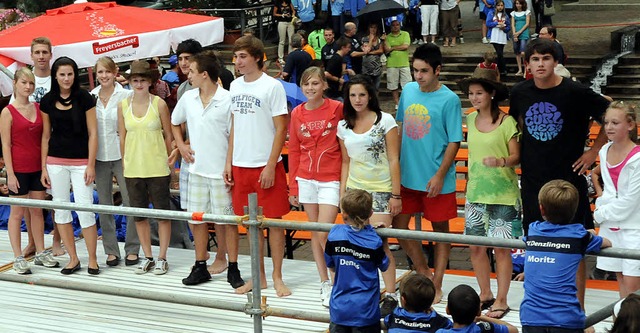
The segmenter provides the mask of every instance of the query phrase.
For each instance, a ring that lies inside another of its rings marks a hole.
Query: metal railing
[[[257,194],[249,194],[249,206],[245,208],[245,216],[234,216],[139,208],[81,204],[17,198],[0,197],[0,204],[53,209],[61,209],[99,213],[127,215],[172,220],[188,220],[195,217],[199,220],[224,224],[242,224],[249,229],[252,281],[254,286],[260,285],[260,271],[259,238],[263,235],[258,229],[272,227],[300,230],[329,232],[333,225],[321,223],[313,223],[265,218],[259,215],[260,208],[257,201]],[[209,307],[226,310],[240,311],[253,316],[254,332],[262,332],[262,321],[265,316],[272,316],[299,319],[326,323],[330,321],[329,314],[309,313],[305,311],[270,307],[261,296],[261,288],[255,288],[247,295],[248,303],[244,305],[233,302],[160,293],[150,293],[127,287],[95,285],[81,281],[62,281],[43,277],[6,274],[0,274],[0,280],[27,283],[38,285],[130,297],[189,305]],[[514,240],[431,232],[382,228],[375,231],[381,236],[422,241],[424,240],[447,243],[457,243],[482,246],[525,249],[525,244],[520,240]],[[640,260],[640,251],[617,248],[602,249],[598,256],[632,259]],[[588,316],[587,327],[608,318],[614,303]]]

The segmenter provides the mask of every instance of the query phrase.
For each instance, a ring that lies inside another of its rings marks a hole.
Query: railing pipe
[[[75,211],[87,211],[95,213],[136,216],[160,219],[177,220],[189,220],[193,218],[193,213],[182,211],[153,209],[94,204],[84,204],[72,202],[61,202],[45,200],[41,200],[18,198],[0,197],[0,205],[14,205],[30,207],[53,209],[59,209]],[[202,215],[202,221],[224,224],[237,224],[244,218],[240,216],[221,215],[206,213]]]

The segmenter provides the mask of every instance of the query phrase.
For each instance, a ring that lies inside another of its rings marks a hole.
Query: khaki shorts
[[[396,90],[400,88],[404,88],[406,84],[412,81],[411,71],[410,67],[402,67],[398,68],[387,68],[387,90]]]

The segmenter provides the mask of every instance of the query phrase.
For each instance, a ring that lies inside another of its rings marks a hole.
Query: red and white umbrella
[[[81,68],[93,66],[99,57],[108,56],[119,62],[170,54],[170,48],[175,48],[181,41],[192,38],[204,45],[209,45],[222,42],[224,35],[224,26],[222,18],[118,5],[114,2],[93,3],[80,0],[71,5],[55,9],[49,10],[45,14],[0,32],[0,54],[24,63],[32,63],[30,56],[30,47],[33,37],[46,36],[52,41],[54,58],[67,56],[75,60]]]
[[[0,94],[3,96],[7,96],[13,93],[13,75],[17,69],[24,66],[24,64],[20,63],[13,59],[0,55]]]

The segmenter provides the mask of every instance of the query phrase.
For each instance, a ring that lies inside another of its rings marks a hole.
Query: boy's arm
[[[481,321],[489,323],[494,324],[494,331],[496,333],[519,333],[518,329],[514,326],[505,321],[495,318],[493,318],[483,315],[476,317],[476,322]],[[495,326],[496,325],[500,325],[504,327]]]

